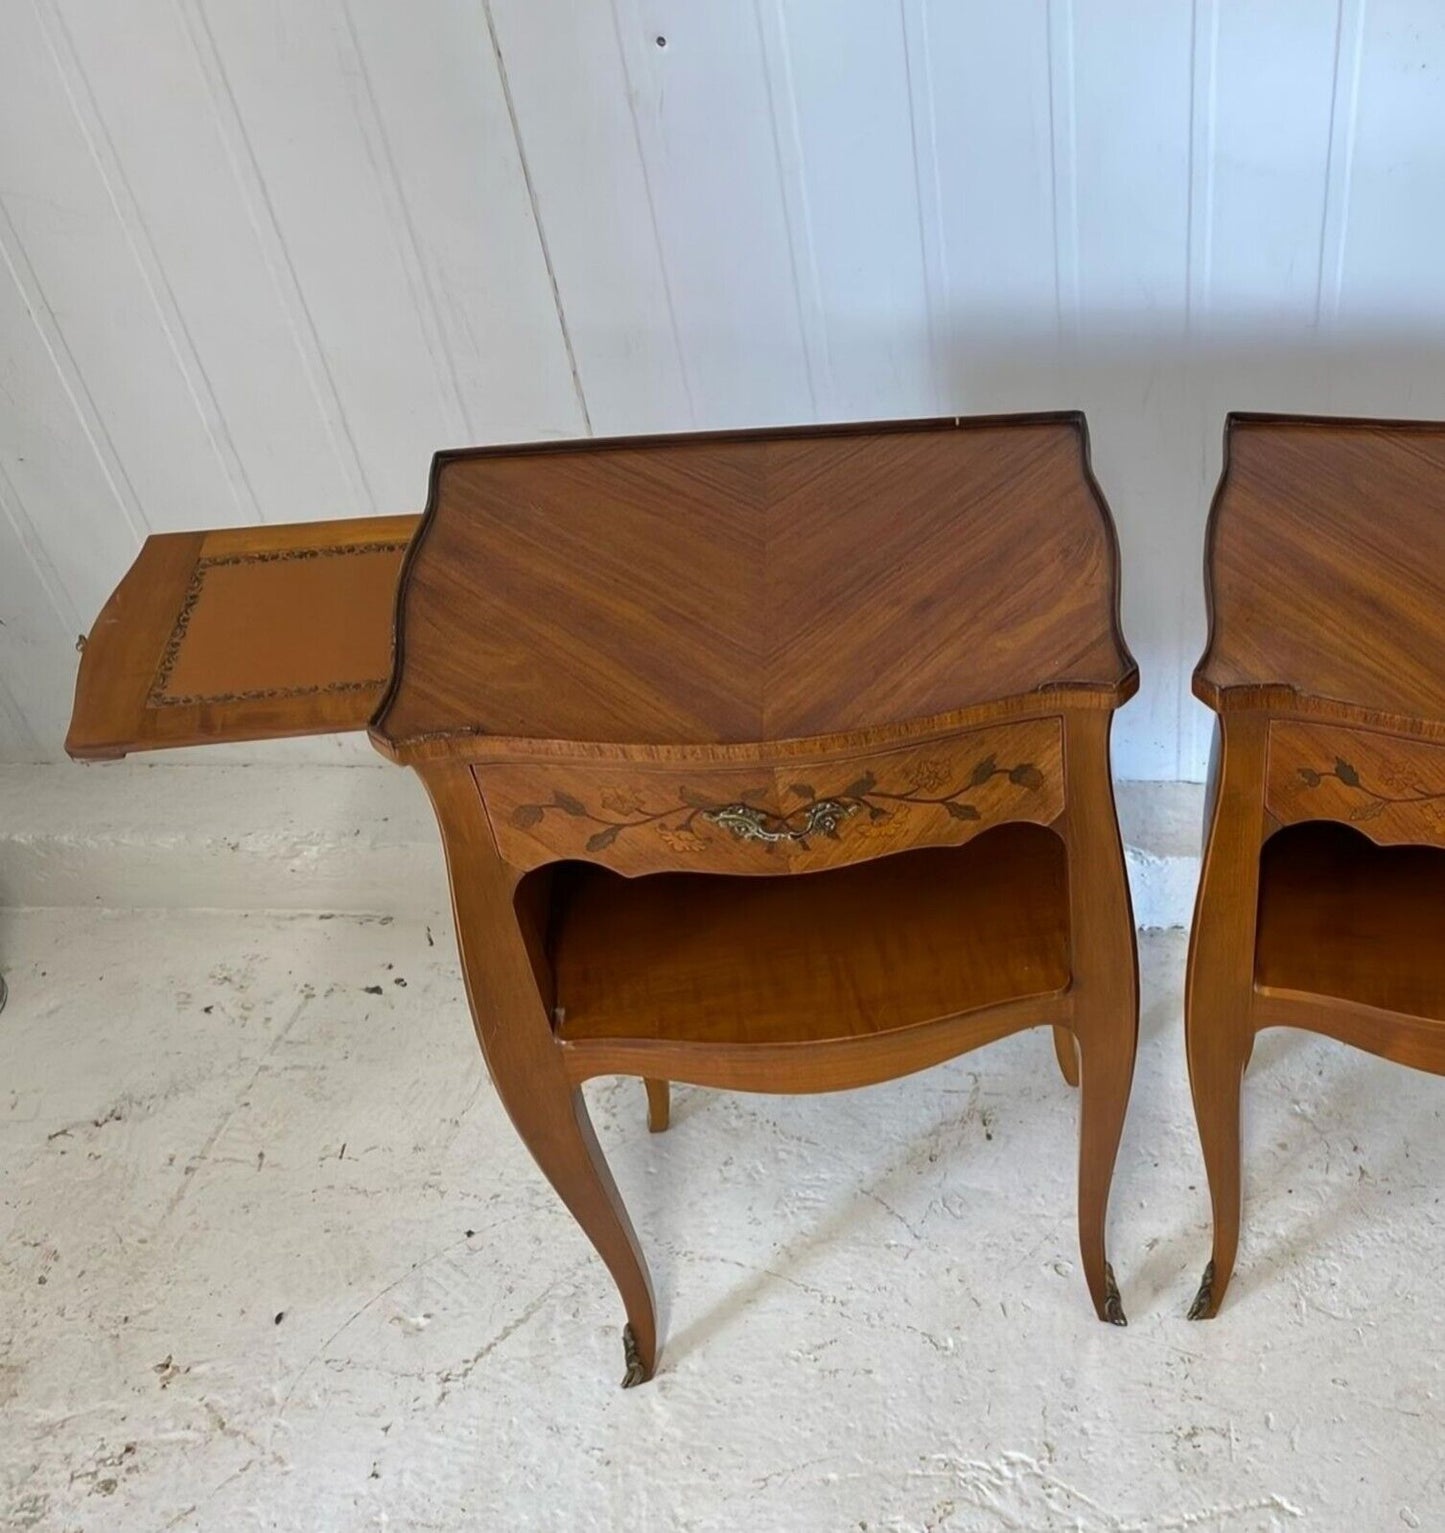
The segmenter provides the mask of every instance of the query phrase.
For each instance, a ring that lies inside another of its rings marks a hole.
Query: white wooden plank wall
[[[1122,535],[1127,633],[1145,671],[1143,696],[1120,717],[1115,765],[1124,777],[1198,777],[1207,721],[1188,697],[1188,673],[1203,640],[1199,544],[1228,407],[1445,416],[1445,11],[1428,0],[1196,0],[1192,6],[1143,0],[689,0],[0,0],[0,759],[55,759],[68,711],[75,643],[148,530],[416,509],[438,445],[765,423],[1083,406]]]

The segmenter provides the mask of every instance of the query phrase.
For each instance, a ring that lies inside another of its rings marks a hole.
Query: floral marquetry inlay
[[[905,791],[887,791],[869,769],[837,793],[820,798],[811,783],[792,782],[786,791],[798,803],[774,812],[763,806],[770,795],[766,787],[742,788],[733,802],[719,803],[705,794],[680,785],[675,804],[650,810],[637,790],[611,790],[600,795],[596,811],[572,794],[555,789],[549,801],[518,804],[509,817],[515,829],[528,830],[538,826],[549,813],[570,816],[598,827],[585,841],[586,852],[604,852],[624,833],[652,826],[667,846],[681,853],[702,852],[709,843],[695,828],[699,821],[724,828],[740,840],[754,840],[769,846],[788,840],[806,849],[810,836],[821,835],[837,841],[847,820],[862,811],[874,826],[889,819],[898,805],[933,806],[957,821],[978,821],[981,811],[967,797],[1000,776],[1017,786],[1036,792],[1043,784],[1043,773],[1032,761],[1003,766],[991,754],[975,763],[966,780],[938,793],[952,775],[947,760],[927,757],[912,763],[905,775],[909,785]]]
[[[595,769],[582,773],[549,772],[544,766],[501,765],[475,768],[499,839],[512,856],[541,845],[558,855],[591,857],[619,866],[641,859],[646,865],[737,864],[739,858],[817,856],[825,866],[899,846],[956,843],[989,823],[1015,817],[1050,822],[1062,808],[1056,721],[1047,720],[989,730],[923,748],[897,751],[862,760],[725,771],[711,765],[698,772]],[[540,860],[528,850],[526,862]]]
[[[1445,845],[1445,751],[1437,744],[1377,732],[1283,721],[1271,727],[1268,805],[1272,814],[1284,824],[1312,818],[1350,822],[1379,842],[1424,841]]]
[[[1341,784],[1359,799],[1348,811],[1348,819],[1354,823],[1376,819],[1395,806],[1415,806],[1436,829],[1445,832],[1445,789],[1438,791],[1423,790],[1405,772],[1387,768],[1382,773],[1383,786],[1395,791],[1384,791],[1363,779],[1358,769],[1343,757],[1338,757],[1327,770],[1304,766],[1297,768],[1299,777],[1307,789],[1319,789],[1329,778]]]

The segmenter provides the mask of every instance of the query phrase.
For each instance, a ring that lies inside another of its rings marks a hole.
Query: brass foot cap
[[[628,1323],[623,1330],[623,1341],[626,1369],[622,1382],[622,1388],[628,1389],[646,1382],[651,1376],[641,1360],[632,1326]]]
[[[1213,1311],[1213,1287],[1216,1269],[1214,1261],[1210,1260],[1204,1270],[1201,1282],[1188,1312],[1188,1320],[1202,1320],[1210,1317]]]
[[[1106,1291],[1104,1309],[1104,1318],[1108,1323],[1118,1326],[1127,1326],[1128,1322],[1122,1306],[1119,1290],[1111,1264],[1106,1263],[1105,1269],[1106,1277]]]

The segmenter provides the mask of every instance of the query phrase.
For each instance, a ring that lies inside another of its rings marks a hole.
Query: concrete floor
[[[0,943],[13,991],[0,1033],[0,1529],[299,1529],[935,1530],[1384,1530],[1445,1524],[1440,1290],[1445,1084],[1296,1034],[1264,1036],[1248,1080],[1249,1208],[1240,1271],[1222,1319],[1204,1326],[1183,1319],[1206,1253],[1206,1206],[1180,1051],[1181,934],[1144,938],[1145,1039],[1114,1199],[1112,1250],[1131,1324],[1121,1332],[1091,1318],[1074,1250],[1074,1104],[1038,1031],[908,1081],[831,1098],[745,1098],[679,1088],[671,1133],[649,1138],[637,1082],[598,1083],[594,1117],[651,1259],[667,1335],[662,1372],[649,1387],[621,1392],[620,1308],[608,1280],[513,1136],[482,1073],[444,925],[345,918],[0,910]]]

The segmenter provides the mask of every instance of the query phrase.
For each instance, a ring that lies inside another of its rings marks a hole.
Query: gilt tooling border
[[[408,539],[387,543],[354,543],[335,547],[274,550],[204,557],[197,561],[147,697],[147,705],[159,707],[238,702],[375,690],[388,685],[389,676],[367,679],[215,693],[169,694],[166,689],[188,632],[190,621],[203,593],[207,573],[214,568],[379,553],[403,553],[408,546]]]

